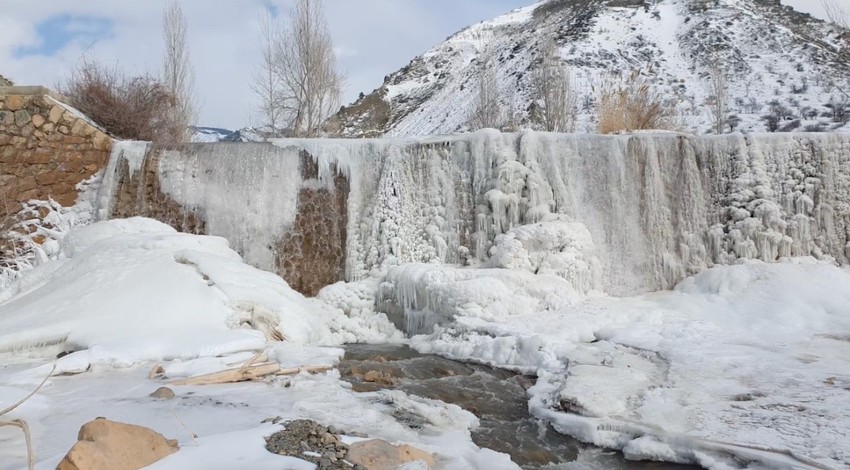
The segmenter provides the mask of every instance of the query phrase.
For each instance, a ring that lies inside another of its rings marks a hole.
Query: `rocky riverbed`
[[[535,383],[535,377],[521,375],[510,371],[477,364],[460,362],[433,355],[423,355],[405,346],[385,345],[349,345],[339,368],[342,377],[351,383],[355,391],[366,392],[388,389],[399,389],[411,394],[455,404],[479,417],[480,426],[472,431],[472,437],[477,445],[509,454],[513,461],[525,469],[575,468],[617,470],[662,470],[693,469],[697,467],[664,463],[627,461],[620,453],[598,449],[556,432],[551,426],[531,416],[528,410],[526,390]],[[414,415],[399,414],[395,417],[413,429],[422,426],[422,418]],[[581,467],[572,467],[571,462],[579,462]]]

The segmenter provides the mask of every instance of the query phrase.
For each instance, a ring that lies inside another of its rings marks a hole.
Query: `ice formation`
[[[588,290],[597,275],[602,289],[612,295],[625,295],[674,287],[677,282],[710,266],[748,259],[772,261],[791,256],[811,256],[845,263],[850,195],[850,137],[836,134],[777,134],[698,137],[668,133],[607,136],[532,133],[511,134],[485,131],[466,135],[405,140],[279,140],[275,147],[261,144],[216,144],[189,146],[183,151],[163,152],[151,166],[151,151],[140,166],[154,169],[164,192],[188,209],[202,214],[208,233],[225,236],[249,263],[267,269],[273,257],[272,246],[294,219],[299,186],[329,185],[336,171],[349,179],[346,281],[360,280],[404,263],[442,263],[474,265],[505,254],[504,247],[491,249],[518,227],[554,220],[585,227],[592,239],[593,253],[584,253],[584,241],[565,252],[566,246],[552,247],[564,256],[535,265],[572,277],[578,290]],[[301,181],[296,171],[301,151],[306,151],[319,166],[319,180]],[[119,146],[112,158],[138,166],[136,154]],[[588,263],[581,273],[563,264],[571,257]],[[104,183],[104,195],[116,194],[120,189]]]

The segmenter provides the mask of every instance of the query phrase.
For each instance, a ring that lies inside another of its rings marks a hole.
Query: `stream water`
[[[433,355],[423,355],[405,346],[389,345],[349,345],[339,368],[343,378],[352,384],[355,391],[367,392],[383,389],[399,389],[407,393],[455,404],[477,416],[481,425],[472,432],[472,438],[478,446],[509,454],[514,461],[525,469],[567,469],[656,470],[695,469],[700,467],[664,463],[626,461],[622,454],[593,447],[556,432],[551,426],[531,416],[528,410],[526,390],[535,383],[535,377],[521,375],[502,369],[451,360]],[[395,417],[413,428],[421,425],[422,417],[400,415]]]

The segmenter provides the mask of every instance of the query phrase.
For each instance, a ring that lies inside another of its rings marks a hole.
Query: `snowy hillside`
[[[528,126],[532,72],[539,63],[544,42],[554,40],[577,93],[577,132],[596,132],[596,102],[601,83],[622,80],[636,69],[677,107],[682,129],[704,134],[712,130],[712,118],[707,103],[711,98],[710,74],[713,64],[718,64],[727,80],[729,112],[737,117],[736,131],[771,131],[764,117],[769,114],[777,116],[779,131],[816,131],[845,129],[847,96],[834,86],[848,76],[847,62],[837,63],[838,51],[847,45],[848,32],[770,0],[548,0],[464,29],[387,77],[380,87],[340,112],[332,121],[332,130],[348,137],[388,135],[397,136],[442,134],[467,130],[483,57],[493,57],[502,104],[520,118],[520,125]]]
[[[191,135],[190,141],[194,143],[231,142],[255,142],[262,141],[263,137],[255,130],[251,128],[244,128],[239,130],[233,131],[227,129],[210,127],[190,127]]]

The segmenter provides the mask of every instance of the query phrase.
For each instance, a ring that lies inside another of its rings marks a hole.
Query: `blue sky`
[[[93,57],[109,65],[116,65],[133,72],[158,72],[161,59],[161,15],[166,0],[0,0],[0,73],[21,84],[55,85],[81,57]],[[534,0],[326,0],[327,15],[341,65],[347,76],[344,102],[350,102],[361,92],[369,92],[382,83],[384,76],[407,64],[410,60],[465,26],[531,4]],[[196,71],[197,93],[201,99],[200,125],[238,128],[252,123],[250,83],[259,55],[256,33],[260,0],[180,0],[188,19],[191,56]],[[821,0],[782,0],[796,8],[819,14]],[[284,13],[290,8],[293,0],[273,0],[274,6]]]
[[[113,20],[107,17],[87,16],[75,16],[68,14],[59,14],[48,18],[34,25],[38,39],[35,44],[24,45],[16,47],[14,51],[15,57],[20,58],[32,55],[52,56],[58,53],[68,44],[75,41],[83,41],[89,43],[88,48],[95,47],[98,41],[109,40],[114,33],[113,29],[115,24]]]

